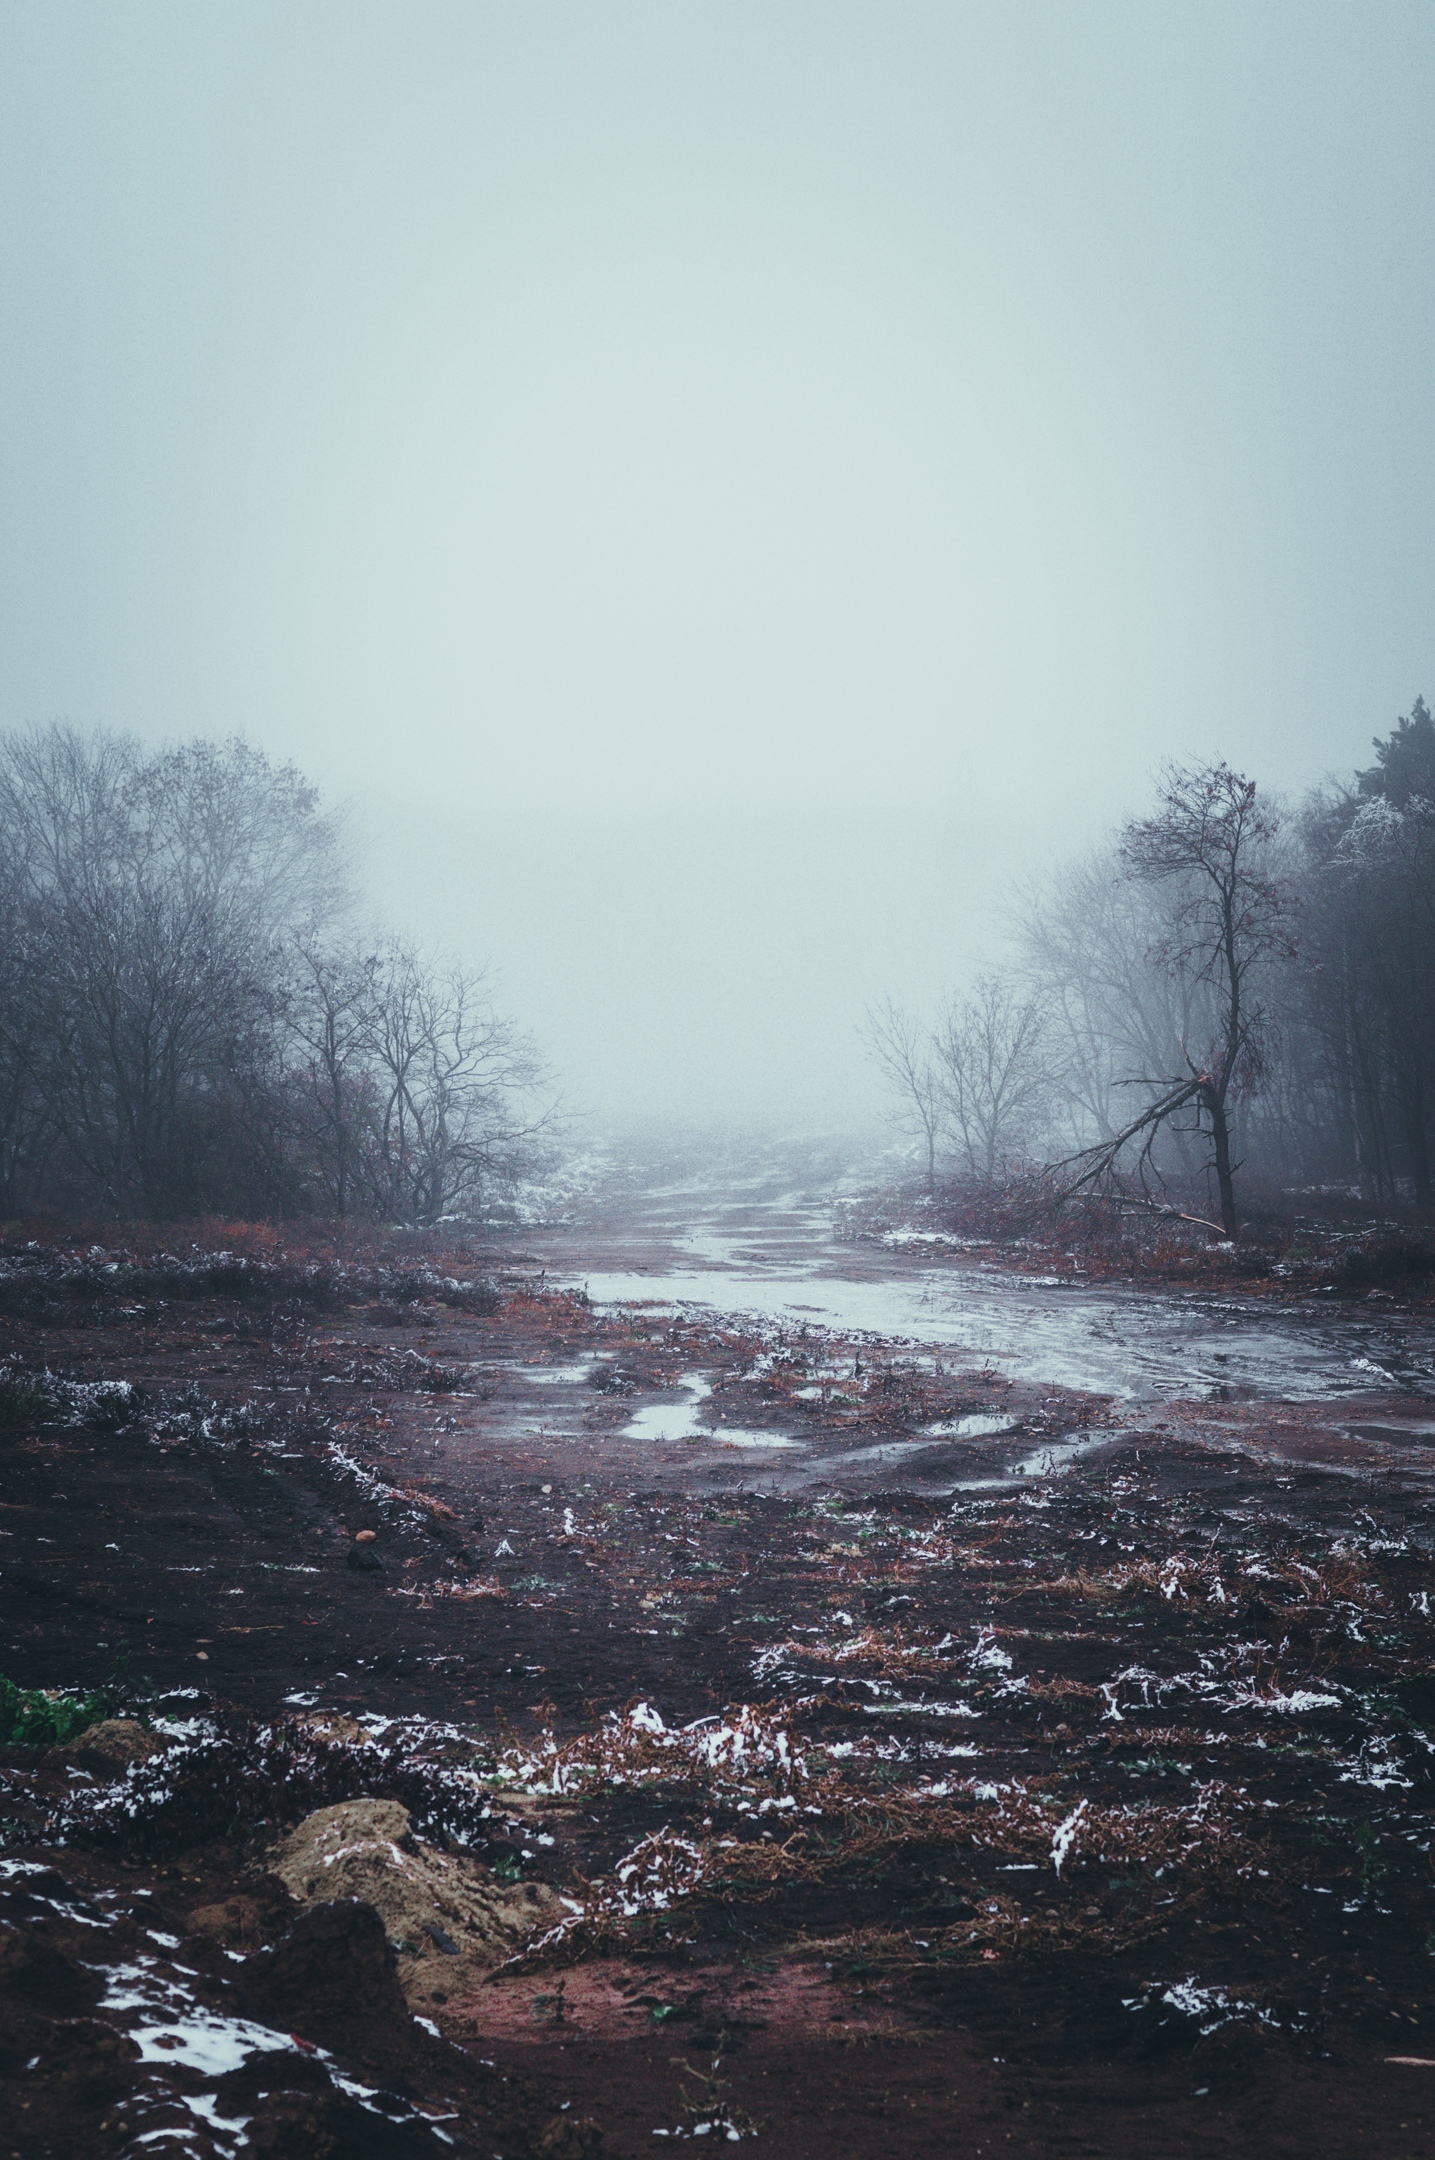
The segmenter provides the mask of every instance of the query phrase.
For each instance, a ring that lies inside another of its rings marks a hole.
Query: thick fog
[[[628,815],[489,818],[438,807],[383,818],[375,871],[391,906],[464,943],[480,943],[499,969],[506,1002],[517,1004],[559,1068],[571,1108],[601,1116],[804,1121],[861,1129],[884,1100],[857,1033],[866,1003],[888,989],[922,1007],[938,985],[964,980],[1000,935],[993,897],[1012,862],[1025,860],[1035,830],[1012,818],[1002,830],[955,807],[862,811],[846,804],[821,817],[798,806],[734,813],[697,802]]]
[[[1011,884],[1139,805],[1163,756],[1223,757],[1289,791],[1351,766],[1431,682],[1435,385],[1431,348],[1433,18],[1425,7],[754,5],[149,5],[3,8],[3,726],[67,717],[164,739],[237,733],[347,802],[375,911],[496,971],[504,1003],[542,1040],[576,1108],[846,1119],[877,1102],[855,1027],[874,995],[934,996],[999,948]]]

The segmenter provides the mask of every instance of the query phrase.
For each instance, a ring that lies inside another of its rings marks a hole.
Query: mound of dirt
[[[123,1776],[131,1764],[145,1762],[163,1750],[164,1743],[134,1719],[115,1718],[103,1721],[87,1729],[60,1751],[64,1760],[98,1776],[114,1778]]]
[[[251,1886],[236,1887],[226,1897],[192,1908],[185,1918],[188,1932],[215,1939],[227,1948],[245,1955],[271,1944],[295,1916],[295,1904],[278,1880],[269,1875]]]
[[[367,1903],[341,1898],[304,1910],[277,1943],[245,1961],[235,1985],[245,2012],[276,2028],[296,2032],[321,2045],[350,2048],[357,2038],[398,2041],[409,2020],[398,1978],[395,1955],[381,1919]]]
[[[393,1800],[360,1799],[320,1810],[306,1818],[274,1848],[269,1861],[273,1872],[300,1905],[356,1898],[376,1907],[398,1955],[400,1977],[407,1999],[426,2003],[460,1992],[513,1953],[520,1944],[561,1919],[565,1907],[551,1887],[535,1883],[503,1885],[482,1864],[468,1856],[442,1853],[414,1838],[407,1809]]]

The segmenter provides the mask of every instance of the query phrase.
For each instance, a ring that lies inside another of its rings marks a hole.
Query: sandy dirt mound
[[[121,1777],[132,1763],[143,1763],[162,1751],[164,1742],[133,1719],[117,1718],[103,1721],[86,1730],[60,1752],[63,1758],[94,1775],[112,1778]]]
[[[519,1944],[560,1920],[566,1908],[550,1887],[538,1884],[503,1885],[476,1859],[440,1852],[413,1837],[408,1812],[398,1801],[362,1799],[327,1808],[308,1816],[272,1850],[270,1865],[275,1875],[301,1904],[355,1898],[375,1906],[398,1953],[400,1978],[409,2001],[446,2000],[503,1961]]]

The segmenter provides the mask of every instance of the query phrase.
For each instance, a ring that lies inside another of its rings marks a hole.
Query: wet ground
[[[833,1236],[833,1194],[786,1165],[739,1188],[629,1191],[581,1224],[429,1256],[271,1254],[252,1268],[12,1253],[0,1290],[10,1389],[0,1486],[0,1611],[7,1677],[23,1686],[128,1689],[165,1750],[120,1778],[74,1751],[7,1749],[0,1983],[23,2008],[3,2056],[11,2151],[633,2153],[708,2137],[780,2153],[1402,2154],[1435,2150],[1431,1327],[1395,1300],[1178,1295],[974,1265],[962,1252]],[[372,2016],[345,2022],[343,1976],[292,1940],[299,1921],[266,1865],[275,1837],[313,1807],[369,1791],[401,1798],[425,1834],[572,1900],[557,1934],[481,1984],[429,1989],[427,2032],[372,1978]],[[273,1959],[302,1973],[276,2024]]]
[[[877,1235],[855,1233],[843,1201],[844,1178],[795,1148],[729,1172],[717,1188],[701,1177],[629,1193],[589,1209],[580,1225],[526,1233],[519,1252],[607,1307],[641,1301],[749,1314],[791,1329],[809,1325],[934,1346],[967,1364],[982,1363],[1013,1379],[1068,1387],[1139,1405],[1194,1399],[1322,1401],[1390,1386],[1435,1399],[1435,1321],[1404,1311],[1384,1291],[1362,1298],[1170,1291],[1087,1280],[1072,1253],[1058,1273],[1043,1249],[1031,1268],[1009,1253],[998,1263],[965,1256],[959,1238],[899,1228]]]

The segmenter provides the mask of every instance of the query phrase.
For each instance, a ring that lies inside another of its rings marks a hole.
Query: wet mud
[[[0,1752],[0,1987],[5,1993],[3,2152],[640,2154],[707,2139],[785,2153],[1413,2154],[1435,2149],[1435,1887],[1430,1860],[1435,1668],[1427,1322],[1399,1306],[1279,1309],[1142,1292],[1031,1291],[1031,1341],[1005,1356],[960,1260],[827,1244],[829,1215],[781,1194],[631,1198],[604,1223],[490,1239],[423,1258],[258,1247],[246,1263],[43,1247],[5,1259],[0,1497],[0,1668],[17,1687],[101,1691],[145,1722],[144,1748],[12,1745]],[[351,1801],[377,1801],[497,1902],[540,1884],[533,1928],[491,1948],[397,1943],[364,1900],[300,1903],[276,1870],[300,1823]]]

